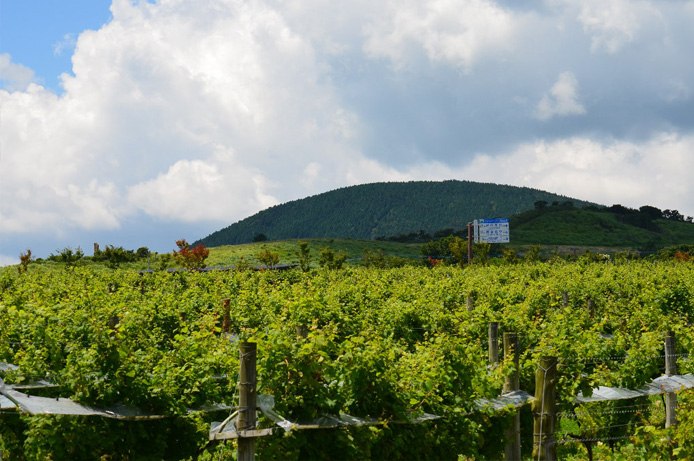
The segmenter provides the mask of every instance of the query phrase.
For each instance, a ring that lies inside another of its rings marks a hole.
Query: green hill
[[[424,231],[430,234],[442,229],[463,229],[472,219],[483,218],[508,217],[534,208],[535,202],[561,203],[571,201],[576,206],[595,205],[590,203],[530,188],[465,181],[450,181],[438,182],[421,181],[409,182],[374,183],[343,188],[272,207],[211,234],[195,243],[202,243],[209,247],[247,243],[253,241],[256,236],[263,235],[269,240],[308,238],[337,238],[370,239]]]
[[[648,211],[641,212],[616,205],[608,208],[589,207],[582,209],[558,206],[532,210],[514,216],[510,219],[511,239],[513,244],[572,245],[581,246],[630,247],[643,250],[653,250],[673,245],[694,244],[694,224],[676,219],[665,219],[660,215],[649,215]],[[650,207],[641,207],[645,209],[654,210]]]

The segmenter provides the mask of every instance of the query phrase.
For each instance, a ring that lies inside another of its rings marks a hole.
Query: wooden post
[[[222,328],[222,333],[229,334],[231,331],[230,304],[230,299],[226,298],[222,300],[222,313],[223,317]]]
[[[514,365],[514,370],[512,374],[506,377],[503,388],[503,393],[513,392],[519,390],[519,363],[520,351],[517,332],[504,332],[503,339],[504,361],[512,360]],[[507,429],[505,434],[507,442],[505,449],[505,461],[521,461],[520,416],[519,410],[516,410],[512,423]]]
[[[298,337],[302,339],[306,339],[308,335],[308,326],[306,325],[298,325],[294,327],[296,328],[295,329]]]
[[[554,436],[556,421],[556,392],[557,370],[557,357],[543,356],[536,371],[536,383],[535,394],[532,406],[534,417],[533,450],[532,459],[540,461],[556,461],[556,447]]]
[[[474,306],[473,300],[471,296],[467,296],[466,300],[466,304],[468,312],[472,311]]]
[[[499,364],[499,352],[498,333],[498,329],[499,325],[498,322],[490,322],[488,329],[488,346],[489,364]]]
[[[257,406],[256,399],[256,343],[242,342],[240,346],[239,401],[239,415],[236,421],[236,426],[237,432],[256,429],[256,410]],[[239,437],[237,457],[238,461],[251,461],[255,460],[255,437]]]
[[[667,331],[665,337],[665,373],[669,376],[677,374],[676,358],[675,351],[675,336],[673,331]],[[668,393],[665,398],[666,406],[666,427],[675,426],[677,423],[676,415],[677,399],[677,393]]]
[[[473,224],[469,222],[467,225],[468,239],[468,256],[467,261],[468,265],[470,265],[472,261],[472,254],[473,232]]]
[[[562,293],[563,305],[565,308],[568,307],[569,303],[569,296],[567,291],[565,291]]]
[[[503,389],[503,393],[511,392],[519,390],[519,363],[520,353],[517,333],[511,332],[504,332],[503,337],[504,359],[507,361],[512,360],[514,365],[514,373],[506,377]]]

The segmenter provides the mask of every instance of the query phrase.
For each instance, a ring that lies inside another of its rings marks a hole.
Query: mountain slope
[[[690,222],[680,222],[660,217],[648,219],[634,209],[627,215],[613,211],[614,207],[599,209],[589,207],[585,209],[575,209],[560,206],[528,211],[510,218],[511,242],[518,244],[570,245],[585,245],[615,247],[630,247],[645,250],[653,250],[667,246],[683,244],[694,244],[694,225]]]
[[[297,238],[341,238],[372,239],[376,237],[406,234],[423,230],[430,233],[447,228],[463,229],[469,221],[479,218],[508,217],[533,208],[536,201],[557,202],[573,201],[576,206],[590,205],[590,203],[530,188],[464,181],[450,181],[438,182],[421,181],[407,182],[377,183],[347,187],[272,207],[211,234],[198,242],[210,247],[251,242],[256,235],[263,234],[270,240]]]

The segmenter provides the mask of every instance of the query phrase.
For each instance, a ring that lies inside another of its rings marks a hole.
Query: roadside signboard
[[[505,218],[500,219],[484,219],[474,220],[474,242],[499,243],[507,243],[510,241],[509,220]]]

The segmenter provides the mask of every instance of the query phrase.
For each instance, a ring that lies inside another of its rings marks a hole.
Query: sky
[[[0,264],[15,263],[27,249],[40,258],[62,249],[80,247],[89,255],[93,243],[169,252],[180,237],[194,241],[270,206],[351,185],[382,181],[456,179],[526,186],[606,205],[619,204],[634,208],[647,205],[694,214],[694,1],[674,0],[340,0],[164,0],[152,1],[112,0],[3,0],[0,6]]]

